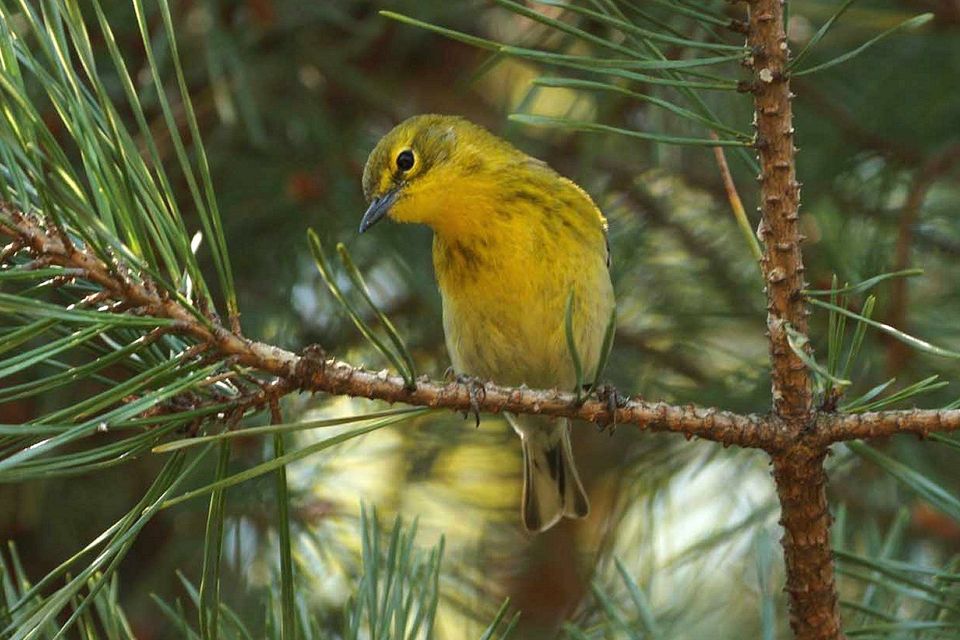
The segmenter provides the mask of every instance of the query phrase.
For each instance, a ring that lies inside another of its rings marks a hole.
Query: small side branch
[[[928,410],[915,409],[895,411],[869,412],[857,414],[823,414],[818,418],[816,433],[821,442],[829,443],[863,439],[871,439],[903,434],[911,434],[922,438],[934,433],[942,433],[960,430],[960,410]]]
[[[722,147],[716,146],[713,150],[727,197],[736,221],[756,261],[760,263],[763,259],[762,251],[751,227],[728,165]],[[718,139],[716,132],[710,132],[711,138]]]

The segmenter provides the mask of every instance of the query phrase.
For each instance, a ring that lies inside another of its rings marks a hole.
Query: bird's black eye
[[[402,172],[408,171],[414,166],[415,160],[414,153],[408,149],[400,152],[396,159],[397,168]]]

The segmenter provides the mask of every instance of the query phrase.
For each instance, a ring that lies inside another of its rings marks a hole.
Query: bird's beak
[[[399,188],[393,188],[380,197],[376,197],[371,201],[369,206],[363,216],[359,228],[359,233],[363,233],[387,215],[391,206],[395,203],[399,194]]]

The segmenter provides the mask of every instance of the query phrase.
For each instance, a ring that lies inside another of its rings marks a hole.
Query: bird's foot
[[[470,399],[470,411],[464,411],[465,420],[471,413],[475,416],[476,427],[480,427],[480,405],[486,398],[486,390],[483,381],[478,378],[464,374],[455,374],[454,381],[467,387]],[[452,373],[452,369],[448,369],[448,373]]]
[[[627,397],[623,395],[611,384],[603,384],[598,386],[595,391],[598,401],[605,403],[611,418],[609,422],[602,424],[598,424],[598,430],[602,432],[606,431],[612,436],[615,431],[617,426],[616,417],[618,408],[623,408],[627,406]]]
[[[315,376],[323,373],[326,365],[327,354],[321,345],[317,344],[310,344],[301,351],[299,361],[297,362],[295,374],[301,382],[302,387]]]

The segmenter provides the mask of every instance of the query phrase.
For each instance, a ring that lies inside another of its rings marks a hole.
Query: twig
[[[820,442],[829,443],[853,440],[878,438],[901,434],[911,434],[923,438],[932,433],[940,433],[960,430],[960,410],[932,410],[913,409],[877,412],[868,412],[857,414],[821,414],[818,419],[816,429]]]
[[[724,186],[726,194],[736,221],[750,249],[754,259],[759,263],[762,259],[762,251],[752,229],[733,179],[722,147],[718,146],[713,149]],[[719,139],[716,133],[711,130],[710,137],[714,139]]]
[[[1,249],[0,250],[0,264],[8,261],[22,249],[22,245],[18,241],[13,241]]]

